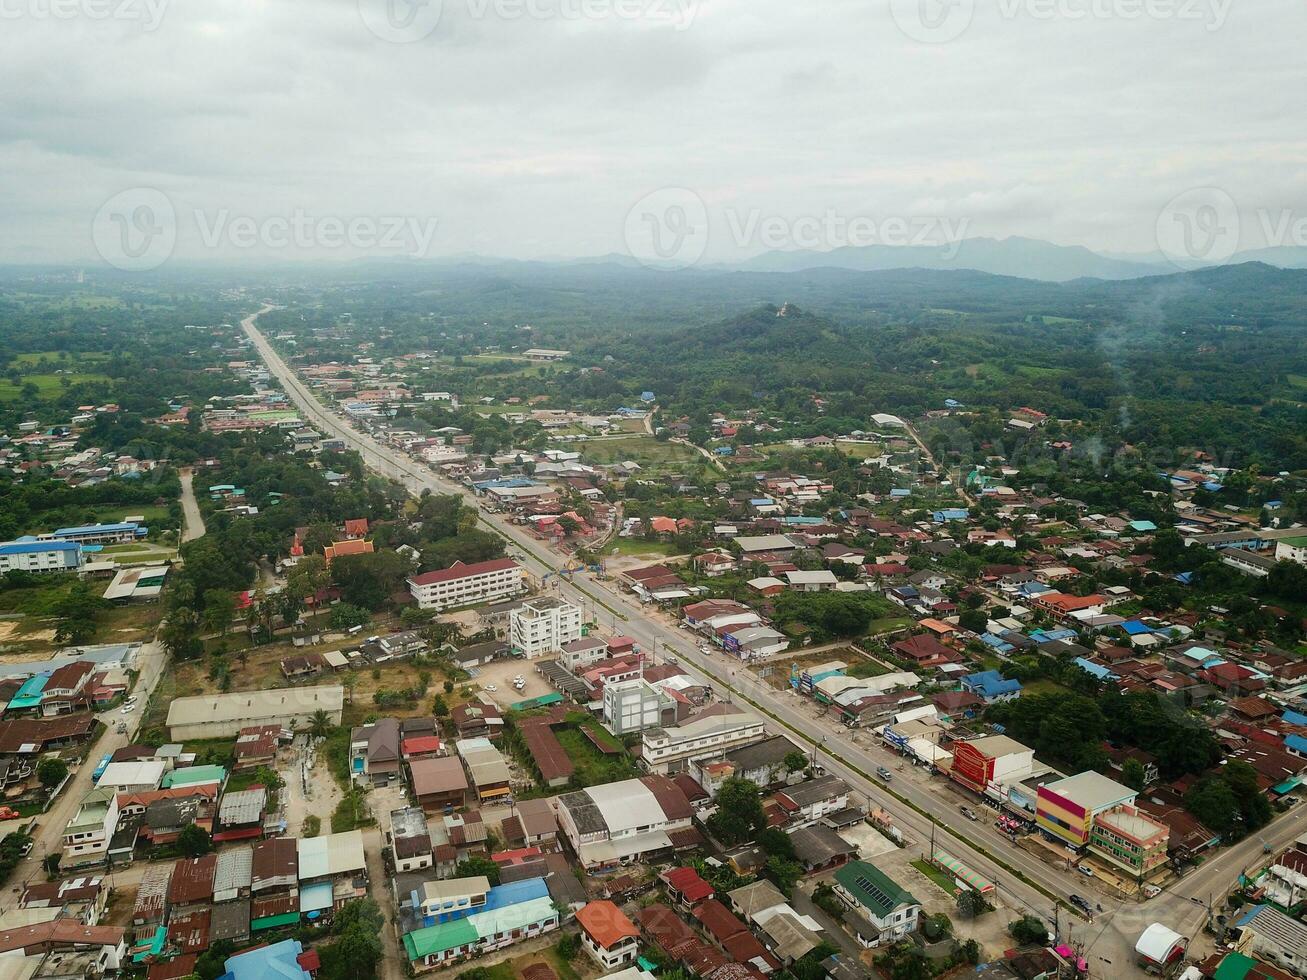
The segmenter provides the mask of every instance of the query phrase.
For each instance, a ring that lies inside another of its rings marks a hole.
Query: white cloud
[[[1164,10],[1216,10],[1217,0],[1061,0],[1051,20],[1034,0],[982,0],[962,35],[946,45],[915,42],[897,27],[886,4],[844,0],[444,0],[438,26],[414,44],[388,44],[368,29],[355,0],[172,0],[153,31],[140,18],[49,17],[49,0],[0,0],[0,167],[0,261],[90,261],[94,256],[89,227],[101,204],[124,189],[145,186],[165,191],[179,211],[178,258],[232,258],[189,233],[187,215],[224,211],[260,220],[301,210],[337,217],[406,215],[440,222],[432,251],[529,257],[597,254],[623,250],[623,227],[632,204],[661,187],[688,187],[702,197],[716,225],[726,213],[966,218],[970,234],[1031,236],[1118,252],[1153,250],[1157,214],[1178,194],[1197,185],[1222,187],[1246,209],[1292,208],[1307,200],[1301,43],[1307,4],[1241,0],[1216,24]],[[735,258],[735,247],[717,236],[707,258]],[[147,0],[104,0],[115,11],[148,8]]]

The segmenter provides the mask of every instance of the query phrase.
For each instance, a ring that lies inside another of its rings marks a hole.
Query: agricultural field
[[[706,464],[706,460],[692,447],[668,441],[660,441],[651,437],[630,436],[610,439],[592,440],[585,443],[582,450],[583,456],[587,461],[604,465],[630,460],[650,469],[684,469],[693,464]]]

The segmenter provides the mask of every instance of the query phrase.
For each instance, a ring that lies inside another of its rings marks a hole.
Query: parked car
[[[1089,902],[1082,897],[1076,894],[1072,894],[1069,898],[1070,904],[1087,913],[1091,912],[1092,908]]]
[[[493,693],[497,692],[497,686],[493,684],[488,684],[483,688],[486,692]]]
[[[1092,868],[1085,864],[1082,863],[1077,866],[1077,871],[1081,874],[1087,877],[1094,877],[1094,872]]]
[[[135,706],[132,704],[125,704],[120,710],[120,714],[127,714],[133,711]]]
[[[959,808],[962,815],[972,821],[976,821],[979,819],[976,813],[968,807],[964,805]]]

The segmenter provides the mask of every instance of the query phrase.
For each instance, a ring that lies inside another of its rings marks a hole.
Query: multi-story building
[[[1166,868],[1170,829],[1132,806],[1122,806],[1097,815],[1092,826],[1089,844],[1090,851],[1132,880],[1148,879]]]
[[[82,545],[73,541],[39,541],[32,539],[0,543],[0,574],[12,571],[22,571],[36,573],[77,571],[82,565]]]
[[[664,709],[670,709],[674,719],[676,705],[671,698],[642,678],[634,678],[628,680],[606,684],[603,689],[603,710],[605,723],[614,734],[621,735],[658,727],[664,723]]]
[[[40,541],[60,540],[75,542],[82,544],[104,544],[129,543],[147,535],[148,529],[132,521],[113,524],[100,524],[61,528],[49,533],[37,536]]]
[[[420,608],[441,610],[506,599],[521,594],[525,589],[525,570],[511,559],[499,559],[470,565],[458,562],[446,569],[424,573],[408,580],[410,591]]]
[[[510,612],[509,642],[512,653],[531,659],[558,652],[564,644],[580,639],[582,634],[582,612],[579,607],[558,598],[546,596],[530,599]]]
[[[650,772],[667,775],[673,775],[685,771],[692,760],[723,755],[732,749],[765,738],[766,730],[762,717],[728,703],[717,703],[678,725],[648,730],[643,733],[642,765]]]
[[[1137,796],[1136,791],[1091,770],[1037,787],[1036,820],[1039,829],[1058,841],[1078,849],[1084,848],[1089,842],[1094,821],[1098,815],[1114,808],[1133,805]]]
[[[490,888],[489,880],[484,876],[469,877],[425,882],[416,896],[417,902],[416,908],[421,915],[423,927],[464,918],[485,909]]]
[[[951,747],[955,760],[949,772],[951,778],[974,792],[999,800],[1005,797],[1004,786],[1029,776],[1034,769],[1034,750],[1006,736],[994,735],[966,741],[955,742]]]
[[[635,962],[639,956],[638,941],[639,931],[627,916],[611,901],[600,900],[590,902],[576,912],[583,948],[605,971],[611,971]]]
[[[645,856],[672,852],[676,846],[675,836],[681,831],[691,830],[692,809],[682,790],[664,776],[644,777],[591,787],[557,797],[557,814],[559,828],[582,867],[589,871],[645,859]]]
[[[116,791],[111,787],[99,787],[88,793],[66,826],[62,837],[63,857],[62,865],[66,867],[106,861],[108,854],[109,845],[117,826],[119,814]]]
[[[913,895],[874,866],[864,861],[851,861],[836,871],[834,889],[837,896],[853,913],[849,921],[860,944],[867,947],[875,947],[885,943],[892,943],[914,932],[918,925],[922,905]]]
[[[1274,558],[1278,561],[1290,561],[1307,566],[1307,534],[1277,541]]]
[[[390,842],[395,869],[399,872],[410,872],[432,867],[434,863],[433,847],[425,813],[421,807],[405,807],[391,812],[391,823]]]

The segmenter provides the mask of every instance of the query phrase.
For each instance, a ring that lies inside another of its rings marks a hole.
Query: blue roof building
[[[1153,522],[1145,520],[1137,520],[1129,522],[1129,527],[1136,532],[1152,532],[1157,530],[1157,525]]]
[[[1152,628],[1137,620],[1130,620],[1121,624],[1121,628],[1130,636],[1135,636],[1153,633]]]
[[[1119,677],[1105,666],[1091,662],[1081,657],[1076,657],[1074,663],[1086,672],[1101,680],[1113,680]]]
[[[987,703],[1012,700],[1020,696],[1022,689],[1021,683],[1015,679],[1005,679],[996,669],[963,676],[960,680],[962,689],[979,697]]]
[[[968,520],[969,514],[969,510],[962,508],[951,508],[937,511],[933,513],[933,519],[935,523],[942,523]]]
[[[1000,637],[987,631],[980,636],[981,641],[1001,653],[1009,653],[1015,649],[1014,645]]]
[[[898,499],[910,497],[911,493],[909,489],[902,488],[896,488],[890,490],[890,497]]]
[[[301,942],[288,939],[281,942],[240,953],[228,958],[225,965],[227,971],[217,980],[311,980],[311,974],[300,961],[305,955]],[[312,955],[316,963],[317,957]]]
[[[33,539],[0,543],[0,573],[13,570],[38,572],[75,570],[82,564],[82,547],[78,542],[57,540],[38,541]]]
[[[1290,734],[1285,737],[1285,746],[1286,750],[1293,754],[1300,756],[1307,756],[1307,738],[1297,734]]]
[[[1281,717],[1282,721],[1290,724],[1307,726],[1307,714],[1305,714],[1291,710],[1286,710]]]

